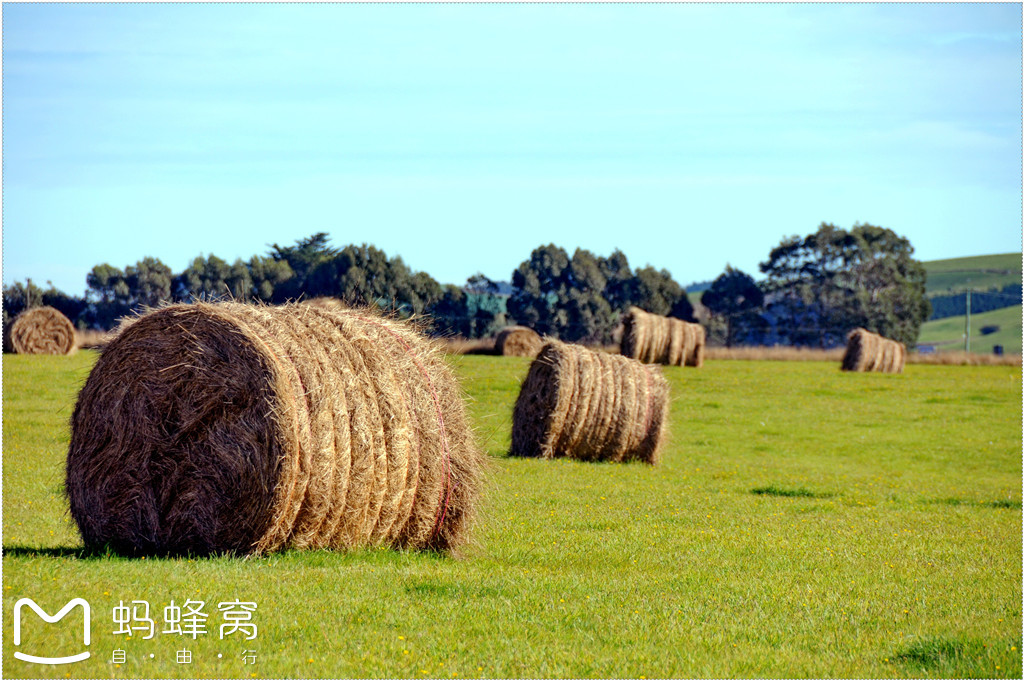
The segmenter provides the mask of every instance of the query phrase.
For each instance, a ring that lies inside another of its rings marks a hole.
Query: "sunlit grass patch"
[[[95,354],[87,351],[60,362],[4,357],[3,559],[5,612],[21,597],[35,597],[52,612],[73,597],[85,597],[94,608],[92,659],[62,668],[27,665],[3,650],[4,677],[252,678],[233,647],[224,649],[216,634],[189,643],[193,664],[174,663],[182,638],[160,635],[146,641],[112,635],[111,611],[121,600],[146,599],[158,619],[171,599],[198,598],[212,604],[237,597],[257,601],[259,677],[302,678],[806,677],[837,678],[945,677],[1021,678],[1020,372],[1018,368],[911,366],[899,377],[843,374],[830,362],[708,361],[702,369],[665,368],[672,392],[669,439],[662,461],[654,467],[507,458],[511,411],[530,360],[469,355],[449,358],[463,383],[475,432],[490,459],[487,485],[470,546],[459,560],[439,554],[372,549],[346,553],[294,550],[257,558],[127,558],[103,552],[84,553],[61,492],[69,413]],[[59,651],[62,631],[38,620],[25,643]],[[108,662],[114,647],[127,649],[129,662],[116,669]]]

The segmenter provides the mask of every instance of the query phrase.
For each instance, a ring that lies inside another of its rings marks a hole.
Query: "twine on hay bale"
[[[514,407],[510,455],[543,458],[567,457],[576,459],[619,462],[636,460],[654,464],[658,461],[660,447],[665,435],[669,402],[669,387],[659,369],[628,358],[554,341],[545,344],[531,365]]]
[[[362,310],[335,311],[299,304],[270,307],[230,303],[172,305],[141,316],[121,331],[97,362],[81,392],[73,414],[65,483],[72,513],[87,546],[109,546],[126,553],[264,553],[284,548],[341,549],[368,546],[454,550],[464,543],[478,493],[483,459],[473,440],[458,385],[437,347],[409,325]]]
[[[840,368],[845,371],[864,372],[874,371],[888,373],[901,373],[904,368],[906,357],[906,348],[903,344],[868,331],[862,328],[856,328],[847,335],[847,344]]]
[[[532,329],[522,326],[512,326],[502,329],[498,334],[495,341],[495,353],[504,356],[535,357],[543,345],[541,337]]]
[[[4,328],[3,341],[4,352],[24,354],[70,355],[76,350],[75,330],[70,320],[55,308],[48,306],[26,309]]]
[[[622,355],[647,363],[656,363],[677,366],[702,367],[705,355],[706,335],[703,327],[699,324],[690,323],[679,319],[654,315],[636,307],[631,307],[623,320],[623,329],[620,351]]]

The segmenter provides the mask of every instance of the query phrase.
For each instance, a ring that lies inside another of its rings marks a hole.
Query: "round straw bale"
[[[70,320],[55,308],[48,306],[29,308],[21,313],[5,327],[3,337],[3,351],[20,354],[35,354],[68,355],[73,353],[76,348],[75,330]]]
[[[702,367],[704,362],[706,343],[706,332],[702,325],[684,322],[681,322],[688,327],[691,343],[686,357],[685,366]]]
[[[659,369],[628,358],[590,350],[581,346],[552,341],[545,344],[532,364],[522,385],[513,412],[511,455],[544,458],[567,457],[581,460],[622,461],[638,460],[651,464],[657,463],[667,424],[669,388]]]
[[[541,337],[532,329],[522,326],[512,326],[502,329],[497,336],[495,342],[495,354],[506,356],[537,357],[536,356],[543,344]]]
[[[644,325],[640,321],[640,317],[635,311],[640,310],[632,306],[623,318],[620,345],[620,353],[624,356],[635,359],[639,359],[639,355],[641,348],[645,343],[644,334]]]
[[[98,360],[80,394],[72,418],[72,436],[67,459],[66,486],[72,514],[87,546],[110,546],[119,552],[168,554],[263,553],[288,547],[341,549],[368,546],[454,550],[464,543],[478,492],[482,460],[467,423],[459,387],[437,347],[408,324],[357,309],[335,310],[304,304],[269,307],[226,302],[173,305],[143,315],[121,331]]]
[[[862,328],[856,328],[847,335],[847,346],[842,360],[841,369],[847,371],[867,372],[874,371],[890,373],[899,373],[903,371],[906,353],[905,346],[898,342],[868,331]]]
[[[845,371],[865,371],[868,363],[873,359],[873,354],[867,346],[870,339],[871,334],[862,328],[856,328],[847,335],[847,343],[846,348],[841,365],[841,369]]]
[[[702,325],[648,313],[636,307],[631,307],[623,320],[622,338],[620,342],[620,351],[622,355],[646,363],[657,363],[678,366],[690,366],[699,367],[703,365],[705,348],[705,333]]]
[[[676,366],[684,365],[686,353],[687,329],[684,321],[676,319],[670,319],[670,327],[669,342],[665,359],[665,364]]]
[[[904,369],[906,358],[906,346],[902,343],[896,343],[893,368],[892,369],[893,373],[902,373]]]
[[[882,337],[880,341],[881,348],[880,355],[881,353],[880,365],[876,370],[881,372],[892,373],[894,367],[895,359],[896,345],[894,341]]]

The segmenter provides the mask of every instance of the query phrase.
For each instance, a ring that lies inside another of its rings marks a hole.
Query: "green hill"
[[[971,314],[971,351],[976,352],[992,352],[993,345],[1002,345],[1006,354],[1021,354],[1022,346],[1022,305],[1016,305],[979,314]],[[964,350],[964,315],[925,322],[921,329],[918,344],[934,345],[940,350]],[[999,329],[993,333],[982,335],[982,328],[995,326]]]
[[[923,263],[927,273],[926,293],[931,295],[970,290],[984,291],[994,287],[1000,288],[1008,284],[1020,283],[1022,274],[1021,261],[1021,253],[1002,254],[929,261]]]

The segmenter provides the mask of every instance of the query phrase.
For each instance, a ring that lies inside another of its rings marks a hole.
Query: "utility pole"
[[[965,352],[970,352],[970,325],[971,303],[971,291],[969,287],[966,292],[966,306],[965,329]],[[969,285],[969,279],[968,281],[968,287]]]

